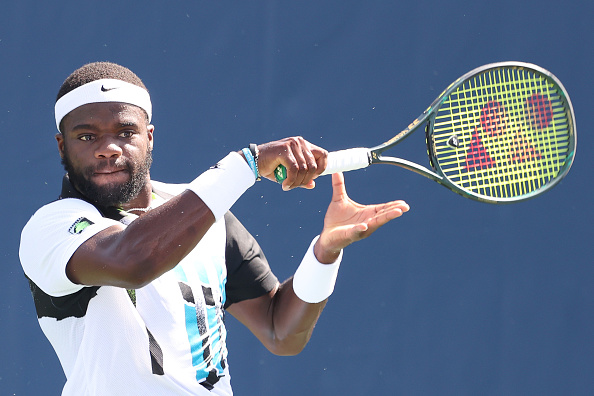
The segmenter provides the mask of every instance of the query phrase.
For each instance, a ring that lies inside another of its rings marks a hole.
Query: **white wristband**
[[[201,198],[203,202],[207,205],[217,220],[221,219],[224,215],[244,192],[255,183],[255,177],[250,167],[238,152],[231,152],[216,165],[200,175],[188,185],[188,189],[192,191]]]
[[[314,246],[319,238],[319,234],[312,242],[296,272],[293,278],[293,288],[296,295],[302,300],[308,303],[317,303],[322,301],[329,297],[332,293],[336,282],[337,276],[343,253],[342,249],[340,255],[334,263],[330,264],[323,264],[318,261],[314,253]]]

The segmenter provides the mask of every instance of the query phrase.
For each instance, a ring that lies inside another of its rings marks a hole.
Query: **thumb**
[[[344,176],[342,172],[338,172],[333,174],[332,175],[332,182],[333,192],[332,201],[339,201],[347,198],[346,188],[344,180]]]

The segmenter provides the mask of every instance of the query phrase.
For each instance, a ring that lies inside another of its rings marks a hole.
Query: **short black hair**
[[[63,96],[69,92],[85,84],[101,79],[116,79],[136,85],[148,91],[148,90],[140,78],[136,74],[126,67],[110,62],[93,62],[85,65],[76,70],[68,76],[61,86],[56,98],[56,102]]]
[[[108,62],[92,62],[84,65],[73,72],[68,76],[61,86],[56,98],[56,102],[64,95],[77,88],[88,83],[101,79],[115,79],[130,83],[145,89],[148,93],[148,90],[140,78],[133,72],[129,69],[116,63]],[[60,122],[59,131],[62,132],[62,122]],[[143,110],[146,116],[148,123],[148,115],[144,109]]]

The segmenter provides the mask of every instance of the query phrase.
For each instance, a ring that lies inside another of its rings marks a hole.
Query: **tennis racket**
[[[529,199],[548,190],[558,183],[568,172],[574,159],[577,144],[574,113],[569,96],[559,80],[550,72],[536,65],[517,62],[502,62],[485,65],[469,72],[452,83],[426,110],[405,129],[386,142],[372,148],[353,148],[329,153],[327,167],[322,175],[364,168],[372,164],[389,164],[399,166],[429,178],[465,197],[488,203],[509,203]],[[383,155],[385,151],[400,143],[424,125],[430,169],[407,160]],[[280,182],[286,178],[286,169],[281,164],[275,171],[276,180]]]

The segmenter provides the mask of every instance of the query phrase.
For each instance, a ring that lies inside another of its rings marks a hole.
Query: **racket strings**
[[[560,173],[569,154],[571,128],[568,109],[556,85],[542,75],[519,68],[500,68],[484,72],[464,82],[445,99],[435,117],[433,137],[435,157],[445,176],[456,185],[477,194],[500,198],[516,197],[530,193],[543,187]],[[454,135],[458,145],[450,144]]]

